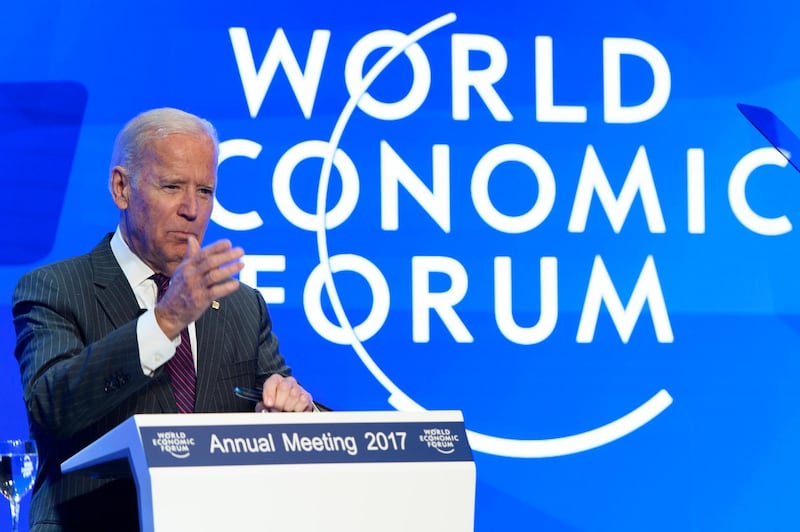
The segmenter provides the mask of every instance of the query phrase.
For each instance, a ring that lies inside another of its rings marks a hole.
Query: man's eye
[[[199,190],[201,194],[210,196],[213,195],[213,189],[207,188],[203,188]]]

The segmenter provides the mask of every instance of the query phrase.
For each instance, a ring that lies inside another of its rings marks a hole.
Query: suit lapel
[[[96,297],[99,304],[107,316],[113,329],[121,326],[137,317],[141,311],[129,283],[112,252],[110,242],[112,234],[108,234],[91,253]],[[162,412],[171,413],[177,412],[175,401],[168,379],[164,373],[154,377],[150,389],[155,396]]]
[[[206,412],[214,402],[214,383],[219,382],[220,363],[224,345],[224,335],[226,315],[223,308],[215,308],[211,307],[196,321],[197,351],[197,366],[196,399],[195,412]]]
[[[110,243],[110,234],[91,252],[96,298],[108,317],[114,329],[119,327],[135,318],[140,310],[133,292],[111,250]]]

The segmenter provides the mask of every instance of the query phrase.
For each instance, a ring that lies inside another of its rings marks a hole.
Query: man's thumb
[[[200,249],[199,244],[196,237],[190,234],[187,239],[187,247],[186,254],[184,258],[189,258],[193,256],[198,253]]]

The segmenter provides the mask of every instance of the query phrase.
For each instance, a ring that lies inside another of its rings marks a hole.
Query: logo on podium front
[[[152,445],[163,453],[166,453],[177,459],[184,459],[189,457],[191,453],[191,449],[195,446],[195,438],[187,436],[185,432],[181,431],[165,431],[156,433],[156,437],[152,438]]]
[[[428,447],[426,448],[431,448],[442,454],[451,454],[456,450],[456,446],[460,444],[461,440],[460,435],[452,431],[448,428],[424,428],[419,435],[419,441]]]

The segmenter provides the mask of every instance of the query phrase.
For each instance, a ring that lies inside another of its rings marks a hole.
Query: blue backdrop
[[[800,130],[798,6],[794,2],[674,1],[645,6],[633,0],[541,2],[404,2],[386,7],[364,2],[104,2],[44,0],[6,5],[0,23],[0,324],[1,436],[26,435],[9,302],[18,276],[38,265],[88,251],[117,223],[106,185],[111,145],[121,124],[142,110],[163,105],[184,108],[216,123],[222,144],[217,203],[207,240],[228,237],[248,252],[242,280],[264,290],[285,355],[303,384],[320,400],[339,410],[462,409],[478,468],[476,530],[619,531],[662,530],[795,530],[800,528],[798,377],[800,258],[793,224],[800,216],[798,175],[737,111],[737,101],[766,106]]]

